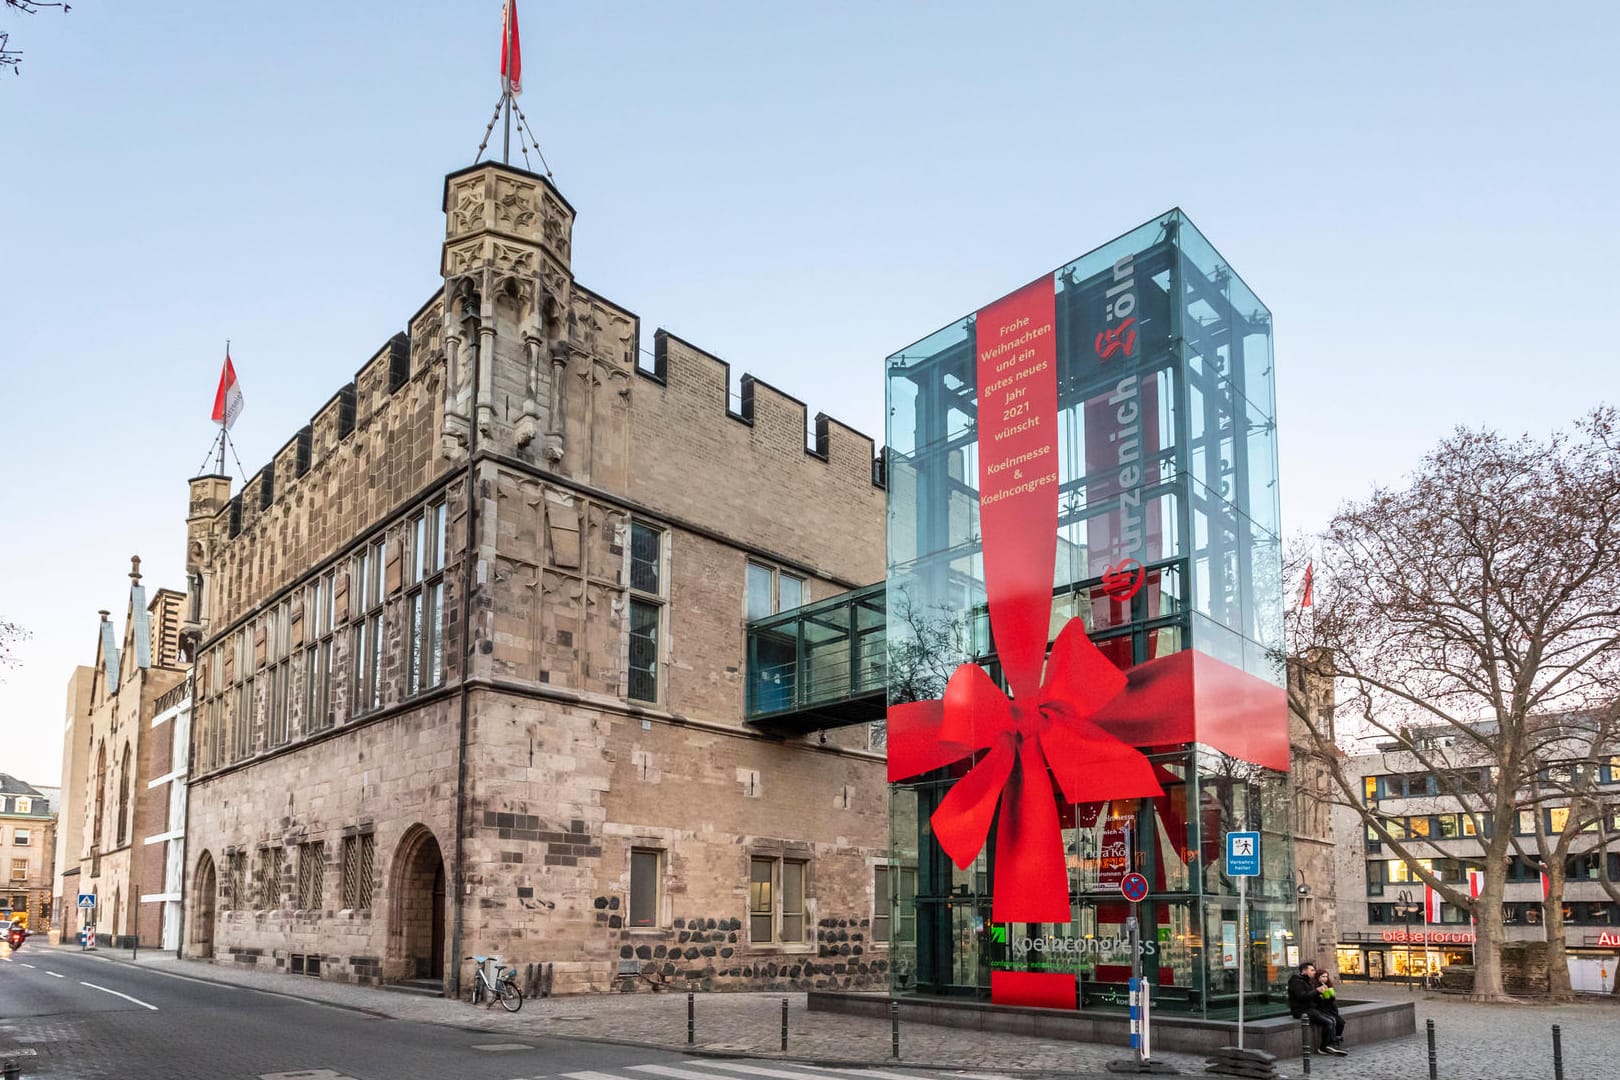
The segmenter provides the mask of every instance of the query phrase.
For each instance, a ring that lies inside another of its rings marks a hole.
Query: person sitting
[[[1307,1019],[1316,1032],[1316,1053],[1333,1056],[1346,1056],[1344,1051],[1332,1045],[1335,1027],[1331,1019],[1318,1007],[1320,1000],[1316,984],[1317,966],[1311,961],[1302,961],[1288,983],[1287,992],[1290,1014],[1297,1019]]]
[[[1342,1044],[1345,1021],[1340,1012],[1337,996],[1337,992],[1329,972],[1322,970],[1316,975],[1317,991],[1317,1008],[1333,1023],[1333,1036],[1329,1044],[1343,1053]]]

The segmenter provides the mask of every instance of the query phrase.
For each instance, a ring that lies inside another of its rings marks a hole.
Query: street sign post
[[[1237,1047],[1242,1050],[1244,1044],[1244,1021],[1246,990],[1246,966],[1249,943],[1246,888],[1248,877],[1260,875],[1260,834],[1256,831],[1235,831],[1226,833],[1225,873],[1229,877],[1237,879],[1238,887],[1239,924],[1237,959],[1238,997],[1237,1028]]]
[[[95,894],[77,894],[77,907],[81,909],[93,909],[96,905],[96,899]]]
[[[1145,899],[1149,890],[1148,882],[1144,875],[1134,872],[1130,872],[1121,881],[1120,890],[1123,896],[1132,903],[1138,903]]]
[[[1129,995],[1129,1009],[1131,1042],[1138,1065],[1149,1060],[1151,1054],[1150,1031],[1150,980],[1143,978],[1141,958],[1142,953],[1140,923],[1137,914],[1137,906],[1149,893],[1149,884],[1145,876],[1132,870],[1121,879],[1120,892],[1131,904],[1131,913],[1126,922],[1131,953],[1131,971]]]

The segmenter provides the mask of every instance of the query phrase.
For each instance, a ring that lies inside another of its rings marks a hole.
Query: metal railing
[[[747,682],[746,719],[753,720],[830,707],[882,693],[886,684],[885,586],[879,583],[751,622],[747,629]]]

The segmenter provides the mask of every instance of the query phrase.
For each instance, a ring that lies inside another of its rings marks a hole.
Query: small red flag
[[[232,425],[244,406],[244,397],[237,380],[228,351],[222,370],[212,414],[213,421],[222,425],[228,430]]]
[[[1304,577],[1302,597],[1300,605],[1301,609],[1312,607],[1313,601],[1313,564],[1308,562]]]
[[[522,91],[521,76],[521,57],[516,0],[506,0],[503,12],[503,21],[501,55],[501,71],[503,90],[513,95],[520,95]]]

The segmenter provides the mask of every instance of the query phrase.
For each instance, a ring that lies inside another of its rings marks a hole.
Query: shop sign
[[[1620,934],[1605,932],[1601,932],[1598,937],[1597,945],[1601,947],[1615,947],[1620,948]]]
[[[1382,934],[1382,941],[1392,943],[1474,945],[1476,940],[1474,931],[1422,931],[1384,930]]]

